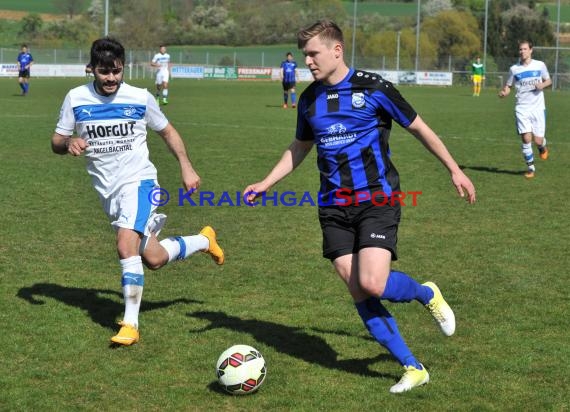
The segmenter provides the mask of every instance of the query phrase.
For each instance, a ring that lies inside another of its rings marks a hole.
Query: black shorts
[[[296,82],[282,82],[283,90],[286,91],[290,90],[291,89],[295,88],[296,84]]]
[[[385,249],[391,252],[393,260],[397,260],[396,246],[397,242],[397,234],[401,213],[400,205],[390,206],[391,205],[377,206],[370,202],[357,205],[341,206],[328,206],[319,208],[319,219],[323,235],[323,257],[333,260],[344,255],[356,253],[361,249],[367,247],[375,247]]]
[[[18,77],[25,78],[29,78],[30,76],[30,70],[28,69],[24,70],[20,70],[18,76]]]

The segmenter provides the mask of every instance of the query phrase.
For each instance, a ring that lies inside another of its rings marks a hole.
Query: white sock
[[[168,262],[179,259],[184,259],[197,252],[207,250],[209,246],[209,240],[203,235],[198,234],[198,235],[185,236],[181,237],[172,237],[164,239],[159,243],[168,251],[169,258]]]
[[[122,268],[122,283],[125,306],[125,311],[123,321],[138,328],[138,318],[142,297],[144,282],[144,274],[141,256],[134,256],[129,258],[119,260]]]
[[[527,163],[528,169],[534,171],[534,160],[533,155],[532,144],[530,143],[522,143],[521,148],[524,160]]]
[[[167,98],[168,96],[168,89],[163,89],[162,93],[163,97],[163,98]]]

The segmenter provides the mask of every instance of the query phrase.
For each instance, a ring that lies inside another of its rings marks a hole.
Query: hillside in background
[[[15,10],[8,10],[2,9],[4,10],[0,10],[0,20],[17,21],[21,21],[25,17],[31,13],[27,11]],[[64,15],[55,14],[47,13],[38,13],[42,20],[47,22],[48,21],[53,21],[66,19]]]
[[[420,55],[422,60],[419,64],[426,69],[449,69],[464,70],[472,58],[483,51],[483,0],[422,1],[422,19],[420,35],[416,35],[417,0],[393,2],[361,0],[356,3],[350,0],[289,1],[267,0],[220,0],[216,1],[196,0],[190,1],[168,0],[116,0],[111,3],[109,33],[121,40],[132,49],[141,50],[154,49],[158,43],[166,43],[174,48],[199,47],[218,45],[225,47],[255,47],[276,46],[296,43],[296,30],[325,16],[332,16],[343,30],[347,39],[356,39],[355,43],[346,41],[346,53],[357,57],[362,64],[379,64],[383,66],[419,66],[414,62]],[[22,41],[37,49],[84,49],[103,33],[103,17],[102,2],[74,3],[70,0],[0,0],[0,48],[16,49]],[[504,68],[516,57],[517,41],[524,36],[532,39],[537,46],[550,47],[555,45],[555,21],[559,12],[556,3],[533,3],[511,0],[496,0],[489,2],[489,29],[486,41],[487,51],[495,60],[491,65]],[[560,43],[565,46],[570,43],[570,0],[564,0],[560,14],[561,30]],[[63,5],[82,4],[72,12],[63,15]],[[355,3],[357,14],[356,26],[352,23]],[[230,55],[225,63],[231,63],[237,60]],[[459,5],[450,9],[450,3]],[[258,60],[263,63],[265,55]]]
[[[0,0],[0,10],[5,11],[19,11],[29,13],[36,13],[52,15],[56,15],[61,13],[55,5],[54,1],[50,0]]]
[[[0,19],[17,20],[30,13],[37,13],[41,15],[44,20],[55,19],[63,17],[52,0],[0,0]],[[417,11],[417,1],[400,2],[365,0],[360,0],[357,4],[357,14],[359,17],[374,14],[390,17],[415,16]],[[548,10],[551,21],[556,21],[557,13],[557,2],[537,2],[540,9],[545,8]],[[570,23],[570,0],[561,0],[561,22]],[[354,8],[354,4],[352,0],[343,0],[342,4],[348,15],[352,15]],[[428,2],[423,0],[422,5]],[[12,12],[21,12],[19,13],[10,13]]]

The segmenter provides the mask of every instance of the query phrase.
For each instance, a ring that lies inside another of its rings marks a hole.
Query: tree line
[[[234,46],[284,44],[295,43],[298,29],[324,17],[334,19],[345,32],[348,53],[352,53],[353,17],[348,11],[353,1],[329,0],[114,0],[110,2],[109,32],[131,48],[154,49],[161,43],[172,45],[219,45]],[[482,54],[485,13],[485,0],[422,0],[419,43],[419,54],[430,67],[448,68],[449,56],[454,56],[453,69],[461,70],[477,55]],[[487,49],[491,64],[504,71],[518,55],[517,40],[528,39],[542,46],[553,46],[555,42],[554,29],[549,21],[547,12],[538,9],[534,1],[494,0],[489,2],[487,18]],[[51,0],[68,18],[62,21],[44,22],[38,14],[31,14],[22,19],[20,37],[38,47],[87,47],[95,38],[100,37],[104,23],[104,0]],[[416,57],[417,27],[416,16],[388,17],[373,13],[358,16],[355,34],[355,55],[370,58],[399,55],[402,65],[409,64]]]

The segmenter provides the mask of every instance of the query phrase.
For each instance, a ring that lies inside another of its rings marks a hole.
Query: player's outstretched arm
[[[194,169],[190,161],[183,141],[177,130],[169,123],[166,127],[158,133],[163,139],[169,149],[173,154],[179,163],[181,171],[182,181],[186,191],[191,191],[199,189],[201,179]]]
[[[419,140],[434,156],[440,160],[443,165],[447,168],[451,176],[452,181],[459,195],[464,198],[470,203],[474,203],[476,199],[475,190],[474,186],[470,179],[465,175],[451,155],[442,141],[430,127],[418,116],[410,125],[407,130]]]
[[[61,135],[58,133],[54,133],[52,137],[51,143],[52,151],[57,154],[63,155],[68,154],[75,156],[78,156],[82,154],[88,146],[89,146],[85,140],[79,137],[74,137]]]
[[[257,197],[266,192],[274,185],[291,173],[305,158],[311,150],[313,145],[313,141],[302,141],[295,138],[287,149],[286,149],[281,158],[267,176],[262,181],[249,185],[244,189],[243,193],[249,203],[253,203]]]

